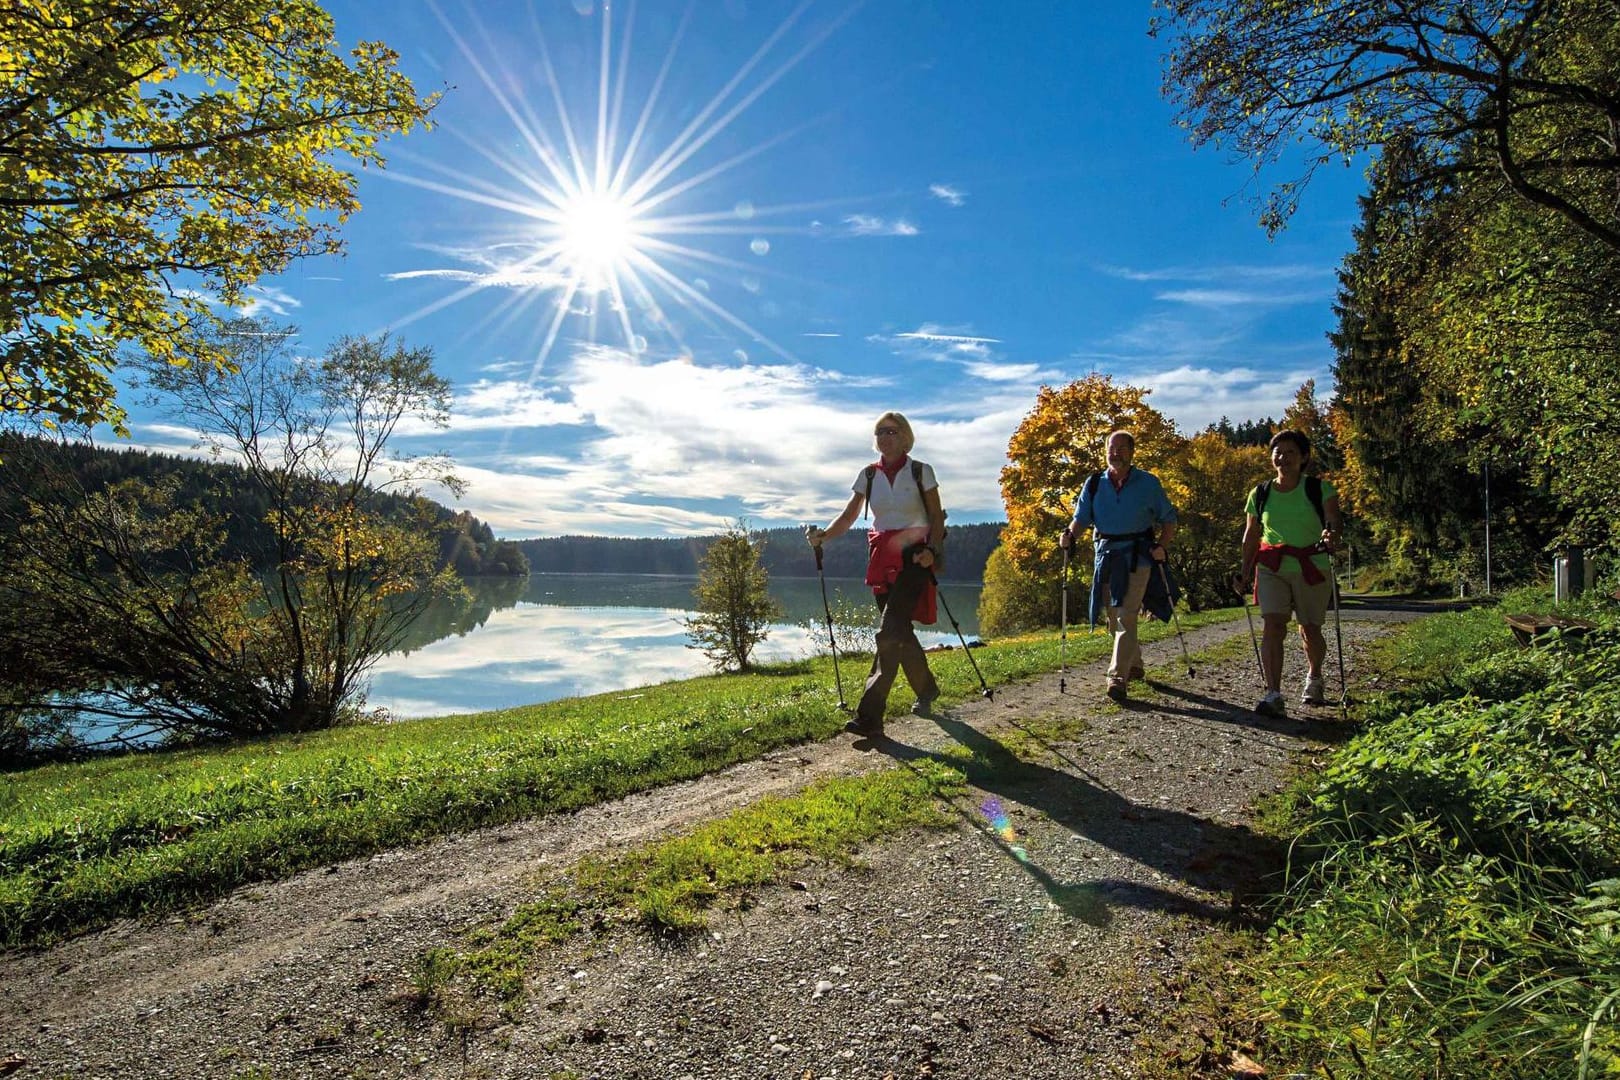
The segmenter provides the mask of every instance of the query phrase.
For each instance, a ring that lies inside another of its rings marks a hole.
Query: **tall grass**
[[[1613,612],[1599,613],[1606,627],[1583,639],[1555,639],[1531,651],[1514,650],[1497,612],[1476,611],[1428,619],[1394,642],[1389,652],[1418,682],[1367,711],[1374,724],[1306,787],[1309,818],[1296,845],[1295,871],[1284,910],[1252,970],[1264,1009],[1275,1069],[1301,1068],[1323,1076],[1451,1080],[1584,1078],[1620,1074],[1620,764],[1620,634]]]

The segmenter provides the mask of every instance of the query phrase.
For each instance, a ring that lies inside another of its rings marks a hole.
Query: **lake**
[[[482,579],[469,582],[470,602],[436,605],[419,620],[404,648],[383,658],[374,668],[368,706],[385,708],[398,719],[504,708],[639,686],[709,673],[714,669],[701,651],[690,648],[682,620],[691,615],[695,577],[591,574],[535,575],[522,579]],[[826,648],[825,616],[818,579],[777,579],[770,581],[770,593],[785,613],[753,655],[758,662],[799,659]],[[969,641],[976,635],[980,585],[951,583],[943,587],[945,598]],[[874,630],[877,616],[870,592],[859,580],[827,580],[828,596],[836,607],[841,597],[871,611]],[[958,642],[942,605],[936,626],[917,630],[924,646]],[[864,663],[844,670],[845,687],[865,677]]]

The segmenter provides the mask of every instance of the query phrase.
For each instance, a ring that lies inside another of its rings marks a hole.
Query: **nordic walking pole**
[[[1249,604],[1248,591],[1239,575],[1234,575],[1233,582],[1242,601],[1251,637],[1262,687],[1267,688],[1266,677],[1258,640]]]
[[[1069,546],[1061,545],[1062,556],[1061,599],[1060,664],[1060,694],[1066,692],[1066,657],[1067,615],[1069,580]]]
[[[1157,563],[1167,597],[1171,605],[1172,615],[1186,666],[1186,673],[1189,678],[1195,677],[1195,672],[1190,660],[1184,634],[1179,621],[1179,614],[1175,605],[1175,600],[1170,588],[1165,562],[1159,561]]]
[[[952,613],[931,567],[925,568],[935,588],[938,599],[954,629],[957,633],[970,664],[981,685],[982,696],[988,700],[993,700],[993,692],[986,683],[966,642],[959,624]]]
[[[834,665],[839,709],[848,712],[849,708],[845,700],[841,682],[836,641],[825,582],[823,547],[817,543],[813,548],[821,587],[829,639]]]
[[[1335,619],[1335,632],[1341,688],[1340,715],[1341,722],[1347,721],[1349,698],[1346,679],[1342,633],[1341,610],[1341,597],[1336,558],[1330,549],[1329,554],[1332,579],[1332,594]]]

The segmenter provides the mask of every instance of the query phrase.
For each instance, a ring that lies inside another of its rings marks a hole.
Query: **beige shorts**
[[[1257,568],[1257,596],[1262,615],[1292,615],[1303,625],[1323,626],[1330,605],[1332,586],[1327,578],[1314,585],[1305,585],[1301,571],[1278,573],[1262,565]]]

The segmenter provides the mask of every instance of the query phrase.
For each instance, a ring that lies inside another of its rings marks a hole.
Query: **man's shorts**
[[[1324,571],[1324,580],[1314,585],[1305,585],[1302,571],[1275,572],[1262,565],[1257,568],[1257,592],[1259,605],[1262,615],[1292,615],[1303,625],[1323,626],[1330,605],[1332,586]]]

